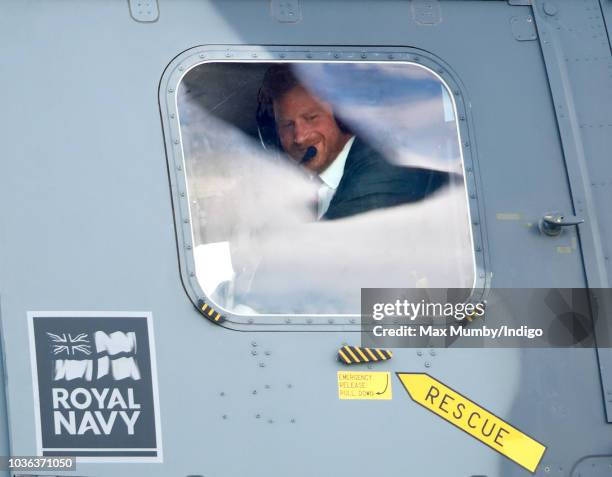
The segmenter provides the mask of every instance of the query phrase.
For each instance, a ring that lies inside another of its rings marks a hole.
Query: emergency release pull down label
[[[546,447],[477,404],[439,381],[424,373],[396,373],[412,400],[444,419],[533,473],[542,459]]]
[[[392,392],[390,372],[352,372],[338,371],[338,387],[339,399],[344,400],[392,400]]]

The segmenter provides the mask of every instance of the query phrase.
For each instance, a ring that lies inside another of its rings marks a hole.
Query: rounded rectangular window
[[[207,300],[232,315],[311,314],[360,314],[360,288],[473,288],[476,275],[470,215],[455,100],[440,76],[421,64],[406,62],[255,62],[221,61],[200,63],[187,71],[178,85],[176,97],[192,234],[195,276]]]

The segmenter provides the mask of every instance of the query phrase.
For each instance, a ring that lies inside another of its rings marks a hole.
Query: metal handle
[[[544,215],[539,224],[541,232],[549,236],[558,236],[562,231],[563,227],[574,226],[578,225],[584,222],[584,219],[574,216],[566,216],[560,213],[555,212]]]

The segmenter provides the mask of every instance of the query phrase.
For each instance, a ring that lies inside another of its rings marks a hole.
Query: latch
[[[561,234],[563,227],[575,226],[584,223],[584,219],[574,216],[565,216],[559,213],[555,212],[546,214],[540,221],[539,226],[541,232],[546,235],[551,236],[557,236]]]

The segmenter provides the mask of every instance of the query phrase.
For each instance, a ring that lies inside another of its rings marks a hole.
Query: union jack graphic
[[[52,351],[55,356],[65,352],[68,355],[74,355],[78,352],[88,355],[92,354],[90,342],[87,333],[81,333],[73,337],[70,333],[63,333],[59,335],[47,332],[46,334],[48,335],[53,343],[58,343],[53,345]]]

